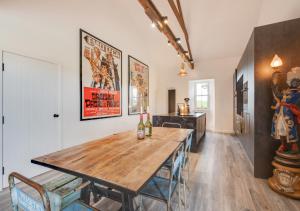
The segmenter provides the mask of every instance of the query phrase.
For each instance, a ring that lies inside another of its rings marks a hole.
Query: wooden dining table
[[[77,176],[83,178],[84,181],[91,181],[91,186],[82,192],[82,199],[89,203],[90,197],[90,190],[96,198],[97,194],[114,199],[122,203],[122,210],[127,211],[133,211],[133,198],[139,194],[139,193],[152,177],[160,170],[163,165],[171,156],[193,130],[187,129],[154,127],[152,136],[141,140],[137,139],[136,131],[128,131],[119,133],[103,138],[91,141],[42,156],[31,160],[32,163]]]

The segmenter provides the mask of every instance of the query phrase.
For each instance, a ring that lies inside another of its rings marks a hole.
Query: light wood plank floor
[[[188,194],[188,206],[186,210],[193,211],[257,211],[263,210],[276,211],[300,211],[300,201],[289,199],[275,193],[268,187],[266,180],[253,178],[253,168],[238,140],[233,136],[229,135],[213,133],[208,132],[199,149],[199,153],[192,153],[191,171],[192,173],[190,180],[190,190]],[[120,209],[120,204],[107,200],[103,200],[93,206],[105,211],[113,211]],[[157,211],[166,210],[164,204],[158,202],[154,202],[150,199],[144,198],[143,202],[145,210]],[[8,189],[0,192],[0,211],[10,211],[10,202]],[[44,183],[58,176],[60,173],[53,171],[49,172],[33,179],[43,184]],[[176,195],[173,199],[176,200]]]

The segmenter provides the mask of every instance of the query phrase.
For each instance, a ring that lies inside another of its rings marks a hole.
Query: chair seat
[[[167,201],[169,196],[169,185],[170,180],[168,179],[156,176],[146,185],[146,187],[142,189],[141,194],[147,196],[151,197],[165,201]],[[171,197],[177,185],[177,181],[172,180],[171,191]]]
[[[61,187],[78,178],[78,177],[72,175],[66,174],[61,175],[63,176],[58,177],[43,185],[44,188],[49,191],[53,191],[60,187]]]
[[[61,211],[94,211],[98,210],[85,204],[78,200],[72,203],[68,206]]]
[[[63,209],[76,200],[80,199],[80,191],[75,191],[75,189],[79,187],[82,183],[82,179],[72,175],[64,174],[64,175],[53,180],[43,185],[49,197],[50,201],[51,210],[55,211]]]

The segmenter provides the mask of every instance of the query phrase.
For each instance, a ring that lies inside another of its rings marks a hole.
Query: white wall
[[[176,103],[183,102],[183,99],[189,95],[189,80],[211,79],[215,79],[215,131],[222,132],[232,132],[233,128],[232,124],[233,120],[233,88],[232,86],[233,74],[238,62],[239,58],[237,57],[230,58],[209,60],[202,61],[196,64],[196,69],[189,71],[189,75],[183,78],[178,76],[177,74],[179,70],[179,63],[178,68],[168,69],[160,73],[159,81],[159,85],[157,95],[157,112],[162,114],[163,113],[167,113],[167,90],[171,88],[176,88]]]
[[[133,23],[125,8],[118,5],[119,1],[89,0],[90,1],[80,0],[28,0],[24,1],[18,0],[0,0],[0,48],[9,51],[57,63],[62,65],[62,95],[63,111],[62,138],[64,147],[81,143],[88,140],[97,138],[117,132],[135,128],[138,121],[138,116],[128,116],[127,113],[127,56],[129,54],[139,59],[150,66],[150,109],[155,113],[155,107],[156,73],[159,69],[148,51],[150,43],[143,34],[151,33],[150,26],[148,31],[141,32],[137,26]],[[79,87],[79,29],[80,27],[123,51],[123,94],[122,98],[123,102],[123,116],[121,117],[79,122],[80,112]],[[136,12],[135,17],[139,17],[147,19],[142,8],[139,6],[137,1],[133,1],[127,0],[126,5],[129,7],[140,7]]]
[[[258,24],[259,26],[283,21],[291,19],[299,18],[300,16],[300,1],[298,0],[263,0],[262,3]]]

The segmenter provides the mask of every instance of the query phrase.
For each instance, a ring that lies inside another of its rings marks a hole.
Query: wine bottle
[[[148,111],[147,116],[147,120],[145,124],[145,135],[149,137],[152,136],[152,124],[150,120],[150,114]]]
[[[140,116],[140,121],[138,125],[137,132],[137,138],[140,139],[144,139],[145,137],[145,126],[143,122],[143,113],[141,113]]]

